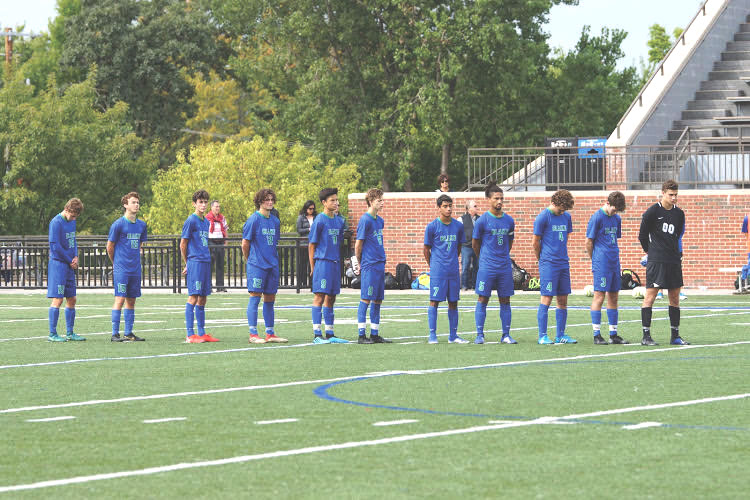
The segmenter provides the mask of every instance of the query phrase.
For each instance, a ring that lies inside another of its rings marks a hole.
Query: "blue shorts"
[[[76,277],[74,271],[69,264],[57,260],[49,259],[47,280],[48,282],[48,287],[47,298],[76,297]]]
[[[360,295],[361,299],[378,301],[382,301],[384,298],[385,280],[385,264],[383,263],[361,269],[360,273],[361,281],[361,291]]]
[[[455,277],[430,277],[430,301],[443,302],[447,297],[448,302],[456,302],[459,300],[460,292],[460,276],[456,275]]]
[[[617,267],[609,266],[593,266],[593,286],[595,291],[606,292],[619,292],[621,288],[621,275],[619,265]]]
[[[211,294],[212,290],[211,261],[206,262],[189,260],[187,264],[187,281],[188,295],[192,295],[207,296]]]
[[[113,273],[114,295],[118,297],[136,298],[141,296],[141,276],[118,272]]]
[[[322,293],[328,295],[338,295],[340,292],[340,263],[327,260],[315,260],[312,279],[312,293]]]
[[[267,294],[276,294],[278,290],[279,280],[279,269],[276,267],[266,269],[260,268],[250,264],[246,264],[246,268],[247,286],[248,292],[255,292]]]
[[[514,295],[514,287],[512,267],[509,262],[506,269],[501,269],[485,267],[480,267],[477,273],[475,291],[477,295],[485,297],[490,297],[493,290],[496,290],[498,297],[509,297]]]
[[[539,266],[540,278],[540,294],[546,296],[569,295],[571,292],[571,284],[569,267],[561,268],[551,268],[544,266]]]

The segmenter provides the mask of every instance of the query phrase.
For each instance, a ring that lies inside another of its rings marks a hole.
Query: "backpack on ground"
[[[631,290],[637,287],[643,286],[640,279],[638,275],[634,270],[630,269],[623,269],[621,273],[621,290]]]
[[[512,271],[514,286],[514,290],[524,290],[528,282],[531,277],[529,273],[525,269],[518,266],[516,262],[511,258]]]
[[[395,278],[398,284],[400,289],[406,289],[410,288],[413,280],[413,275],[411,267],[407,264],[403,263],[399,263],[396,267],[395,272]]]
[[[398,289],[399,287],[398,283],[396,279],[392,273],[385,273],[385,288],[388,289]]]

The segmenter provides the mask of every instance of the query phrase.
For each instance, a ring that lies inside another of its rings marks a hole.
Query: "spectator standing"
[[[309,235],[312,224],[317,214],[316,207],[313,200],[307,200],[300,211],[296,224],[296,230],[299,236],[306,237]]]
[[[215,284],[217,292],[226,292],[224,285],[224,273],[225,247],[227,239],[228,224],[223,214],[221,214],[221,206],[219,200],[213,200],[210,207],[210,211],[206,214],[206,218],[209,222],[209,230],[208,239],[212,265],[215,266],[216,283]]]
[[[446,193],[450,192],[450,180],[448,175],[444,174],[440,174],[437,179],[438,187],[434,192],[442,193]]]
[[[463,290],[474,289],[478,263],[477,256],[472,247],[472,238],[474,226],[479,217],[476,203],[472,200],[466,202],[466,212],[461,218],[465,234],[464,242],[461,248],[461,264],[462,268],[461,277],[461,285]]]

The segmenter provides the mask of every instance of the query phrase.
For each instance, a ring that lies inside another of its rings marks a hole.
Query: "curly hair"
[[[370,207],[373,201],[383,197],[383,190],[376,188],[372,188],[367,191],[365,198],[368,207]]]
[[[572,195],[569,190],[562,189],[554,193],[551,198],[551,203],[555,206],[561,209],[566,211],[572,209],[575,203],[574,199]]]
[[[274,204],[276,201],[276,194],[271,188],[265,188],[260,190],[255,194],[254,201],[257,210],[265,200],[269,196],[273,197]]]
[[[207,201],[211,198],[210,197],[209,193],[205,190],[201,189],[193,193],[192,197],[192,201],[195,203],[199,200],[203,200]]]
[[[81,200],[77,198],[72,198],[65,204],[64,210],[73,215],[77,217],[83,212],[84,206]]]
[[[125,205],[128,204],[130,198],[135,198],[139,200],[140,200],[140,195],[136,192],[129,192],[121,198],[121,205]]]

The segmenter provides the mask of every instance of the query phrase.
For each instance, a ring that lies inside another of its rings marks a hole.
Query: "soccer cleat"
[[[383,337],[379,335],[372,335],[372,333],[370,339],[374,344],[385,343],[393,343],[392,341]]]
[[[121,340],[124,342],[141,341],[145,341],[145,339],[132,334],[128,335],[124,335],[123,339]]]
[[[68,339],[66,337],[62,337],[55,333],[53,334],[51,333],[48,337],[48,341],[53,342],[66,342]]]
[[[670,344],[673,345],[690,345],[690,343],[682,339],[682,338],[678,336],[676,337],[671,339]]]
[[[662,300],[664,298],[663,295],[662,291],[659,291],[655,299],[658,300]]]
[[[475,344],[484,344],[485,340],[484,339],[484,335],[482,334],[477,334],[477,335],[474,341]]]
[[[337,337],[334,335],[330,335],[332,336],[327,336],[326,341],[327,339],[329,343],[349,343],[349,341],[345,339]]]
[[[538,342],[538,344],[543,345],[552,345],[556,342],[554,342],[546,335],[541,336],[543,337],[539,337]]]
[[[117,334],[111,336],[111,342],[121,342],[123,341],[119,334]]]
[[[577,342],[578,341],[570,337],[566,334],[562,334],[564,335],[555,338],[555,343],[576,344]]]
[[[369,338],[365,335],[360,335],[359,334],[357,343],[360,344],[372,344],[374,343],[372,339]]]
[[[186,340],[186,343],[203,343],[205,342],[204,338],[195,334],[188,336]]]
[[[66,336],[67,340],[72,341],[84,341],[87,339],[84,337],[79,335],[72,332],[66,334]]]
[[[249,337],[249,343],[254,344],[264,344],[268,341],[264,338],[261,338],[257,335],[250,334]]]
[[[651,337],[650,335],[644,335],[642,339],[641,344],[645,346],[654,346],[658,345]]]
[[[432,344],[436,344],[438,343],[438,339],[436,334],[434,333],[430,333],[429,336],[428,343]]]
[[[610,343],[613,344],[628,344],[630,343],[626,340],[620,337],[620,336],[616,334],[614,335],[610,335]]]
[[[684,293],[680,292],[679,297],[679,299],[680,301],[688,299],[687,298],[687,297]]]
[[[265,342],[270,343],[287,343],[288,339],[280,337],[275,334],[266,334]]]
[[[470,342],[469,341],[462,338],[457,335],[453,338],[449,338],[448,342],[450,343],[463,344],[467,344]]]
[[[219,342],[220,340],[214,337],[207,333],[205,333],[202,337],[204,340],[204,342]]]
[[[609,343],[600,335],[602,334],[597,334],[596,336],[595,334],[593,338],[595,346],[596,345],[606,345]]]
[[[502,343],[509,344],[517,344],[518,342],[509,335],[511,334],[506,334],[504,335],[503,335],[500,342]]]
[[[313,342],[315,344],[328,344],[332,343],[329,341],[331,340],[325,339],[321,336],[315,336]]]

